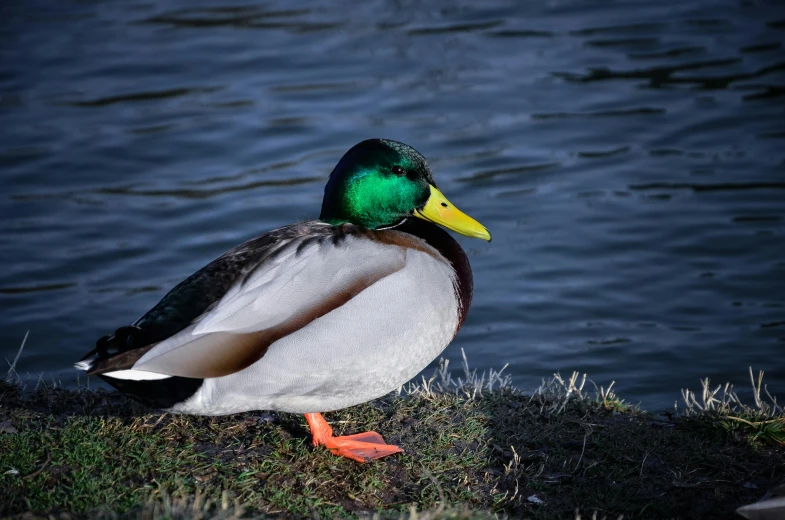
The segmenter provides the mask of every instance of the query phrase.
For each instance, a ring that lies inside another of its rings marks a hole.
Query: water
[[[67,383],[76,376],[70,365],[100,336],[136,319],[177,282],[232,246],[269,229],[318,216],[325,177],[346,149],[367,137],[386,137],[409,143],[428,157],[443,193],[493,232],[492,244],[461,238],[475,270],[475,299],[467,323],[446,354],[457,365],[462,347],[479,370],[508,363],[516,384],[528,390],[554,371],[584,370],[601,385],[614,381],[622,396],[654,409],[671,406],[684,386],[695,388],[700,377],[745,384],[747,366],[766,370],[771,391],[785,393],[785,57],[785,5],[771,2],[467,2],[263,3],[104,1],[42,2],[30,0],[0,7],[0,237],[0,346],[10,359],[28,329],[31,335],[20,365],[21,372],[50,372]]]

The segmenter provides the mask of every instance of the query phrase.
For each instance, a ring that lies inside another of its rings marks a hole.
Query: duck
[[[445,229],[490,242],[492,236],[484,226],[458,209],[438,189],[427,161],[418,151],[403,143],[385,139],[368,139],[350,148],[334,167],[326,183],[319,219],[283,226],[246,241],[213,260],[170,290],[156,305],[135,322],[97,340],[96,346],[74,365],[146,405],[174,413],[214,416],[261,410],[304,414],[314,446],[361,463],[404,452],[400,447],[388,443],[375,431],[336,436],[322,414],[356,405],[387,395],[417,375],[449,345],[465,320],[473,296],[473,277],[468,258],[458,242]]]

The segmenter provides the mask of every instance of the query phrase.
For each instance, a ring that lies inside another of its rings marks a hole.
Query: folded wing
[[[224,376],[246,368],[263,357],[268,348],[277,340],[301,328],[342,305],[379,280],[402,269],[406,262],[406,247],[398,244],[378,242],[365,235],[348,233],[335,240],[333,236],[301,237],[291,241],[235,282],[218,302],[181,331],[153,346],[126,366],[113,365],[112,370],[130,369],[183,377],[200,378]]]

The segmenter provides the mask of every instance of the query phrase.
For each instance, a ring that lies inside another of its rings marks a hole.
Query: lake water
[[[0,6],[0,351],[11,360],[27,329],[30,334],[19,370],[50,373],[67,383],[77,375],[70,367],[101,336],[135,320],[176,283],[230,247],[279,225],[318,217],[324,181],[337,160],[353,144],[369,137],[386,137],[411,144],[428,158],[440,188],[454,203],[492,230],[492,244],[461,238],[475,272],[475,298],[466,325],[445,354],[457,365],[462,347],[476,368],[508,366],[516,385],[529,390],[553,372],[584,371],[600,385],[615,381],[619,394],[652,410],[672,406],[682,387],[696,388],[701,377],[747,385],[747,366],[766,370],[770,391],[785,393],[785,6],[781,2],[433,1],[308,2],[82,1],[24,1]]]

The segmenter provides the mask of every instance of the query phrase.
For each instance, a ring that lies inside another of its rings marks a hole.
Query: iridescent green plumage
[[[430,195],[429,184],[435,185],[429,168],[423,156],[409,146],[399,142],[380,139],[372,139],[361,142],[348,151],[334,169],[326,186],[320,219],[331,224],[351,223],[377,229],[394,225],[411,216],[414,210],[423,207]]]

